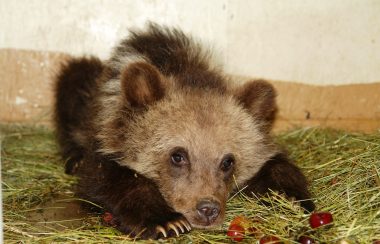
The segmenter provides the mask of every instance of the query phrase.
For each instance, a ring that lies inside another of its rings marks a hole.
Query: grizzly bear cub
[[[230,194],[239,190],[249,195],[255,194],[260,195],[268,193],[269,189],[280,192],[298,200],[306,210],[312,211],[314,206],[307,188],[307,181],[301,172],[274,143],[270,131],[276,115],[275,90],[269,83],[261,80],[248,81],[245,85],[234,84],[212,63],[210,53],[202,49],[199,44],[179,30],[150,24],[146,31],[134,31],[116,47],[110,59],[104,62],[94,57],[74,58],[64,64],[56,79],[55,90],[55,123],[58,140],[63,157],[66,161],[66,172],[79,177],[77,195],[99,205],[106,211],[112,213],[116,228],[129,235],[145,239],[172,236],[187,232],[193,228],[211,228],[223,223],[227,199]]]

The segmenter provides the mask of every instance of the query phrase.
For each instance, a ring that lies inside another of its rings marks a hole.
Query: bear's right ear
[[[256,119],[261,122],[261,127],[265,130],[269,131],[271,128],[275,119],[276,114],[277,110],[276,99],[276,92],[274,88],[271,84],[264,80],[254,80],[250,81],[239,87],[233,92],[235,96],[240,102],[249,112]]]
[[[125,99],[129,102],[132,107],[142,108],[155,102],[161,99],[165,94],[165,86],[163,78],[161,74],[156,67],[150,64],[143,62],[138,62],[128,65],[122,73],[121,78],[121,86]]]

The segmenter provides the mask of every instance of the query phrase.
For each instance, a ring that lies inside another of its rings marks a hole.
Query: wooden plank
[[[287,129],[296,126],[320,126],[331,127],[355,131],[363,131],[370,132],[380,129],[380,83],[333,86],[317,86],[286,82],[272,81],[278,92],[279,113],[278,120],[275,126],[276,131]],[[52,82],[60,63],[67,59],[70,55],[60,53],[10,49],[0,49],[0,122],[11,123],[19,122],[24,123],[50,124],[53,97],[52,90]],[[239,83],[253,78],[233,77]]]

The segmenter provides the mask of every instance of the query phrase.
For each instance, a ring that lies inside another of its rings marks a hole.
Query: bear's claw
[[[179,235],[190,231],[191,230],[191,226],[190,225],[187,221],[180,219],[181,220],[172,221],[167,223],[166,228],[162,227],[164,226],[158,225],[156,228],[156,232],[158,235],[161,234],[166,238],[168,237],[168,233],[171,229],[175,233],[178,238],[179,236]]]
[[[161,226],[157,226],[156,229],[157,234],[162,233],[162,235],[166,238],[167,238],[167,234],[165,229]]]
[[[179,220],[180,223],[184,226],[185,226],[185,227],[189,233],[191,230],[191,226],[188,222],[183,220]]]
[[[175,212],[168,212],[160,216],[156,216],[152,219],[148,218],[142,220],[142,222],[136,224],[132,222],[129,214],[115,216],[108,214],[112,216],[112,221],[110,221],[115,228],[131,237],[141,239],[154,239],[167,238],[176,236],[179,237],[179,236],[192,230],[191,225],[188,221],[182,214]]]

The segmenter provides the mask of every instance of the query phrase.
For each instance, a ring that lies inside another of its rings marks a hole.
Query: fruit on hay
[[[102,217],[104,222],[109,225],[112,225],[113,219],[113,215],[109,212],[105,212]]]
[[[230,225],[228,230],[227,232],[227,236],[229,236],[232,240],[240,242],[241,241],[244,239],[245,231],[244,227],[241,227],[243,226],[236,224],[232,224],[234,225]]]
[[[234,218],[231,222],[228,231],[230,231],[231,233],[227,232],[227,235],[231,237],[234,235],[241,235],[242,232],[244,234],[242,235],[257,237],[255,238],[260,238],[263,234],[260,230],[260,229],[253,225],[256,223],[259,223],[260,221],[256,219],[249,219],[243,215],[239,215]],[[233,233],[230,230],[234,230],[237,229],[239,233]],[[240,231],[242,227],[243,231]],[[235,226],[240,226],[238,227]]]
[[[237,216],[231,221],[230,226],[235,225],[239,225],[245,228],[248,228],[250,225],[251,221],[244,216],[242,215],[238,215],[240,216]]]
[[[304,244],[311,244],[315,243],[314,239],[310,238],[312,237],[306,236],[301,236],[298,240],[299,243]]]
[[[321,226],[329,224],[333,222],[333,218],[331,213],[327,212],[318,212],[311,214],[311,215],[309,219],[310,226],[313,228],[317,228]]]

